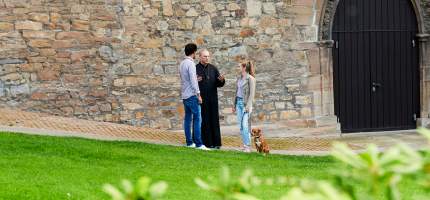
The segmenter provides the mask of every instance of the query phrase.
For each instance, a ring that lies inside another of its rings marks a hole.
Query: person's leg
[[[201,108],[198,102],[198,101],[197,97],[193,97],[192,101],[191,110],[193,117],[193,133],[194,141],[196,145],[196,147],[198,147],[202,146],[201,131]]]
[[[203,104],[200,105],[201,109],[201,136],[203,144],[207,147],[210,147],[212,144],[210,128],[210,122],[211,124],[210,117],[210,113],[208,107],[210,106],[206,104],[209,102],[204,103],[206,102],[203,99]]]
[[[239,127],[241,133],[242,129],[242,125],[241,124],[243,115],[242,112],[243,112],[242,109],[243,106],[240,106],[240,103],[242,102],[237,101],[236,106],[236,112],[237,120]]]
[[[242,99],[238,99],[237,102],[236,109],[237,117],[240,129],[240,132],[243,144],[245,145],[245,138],[244,129],[245,129],[244,125],[247,125],[243,123],[245,114],[244,116],[245,111],[244,104]]]
[[[249,126],[249,114],[248,112],[244,112],[242,120],[242,126],[243,126],[242,130],[241,134],[242,133],[243,142],[244,146],[249,147],[250,147],[250,139],[251,141]]]
[[[193,144],[193,142],[191,132],[192,114],[190,106],[190,98],[186,99],[183,100],[183,101],[185,113],[184,121],[183,125],[186,139],[186,145],[188,146]]]

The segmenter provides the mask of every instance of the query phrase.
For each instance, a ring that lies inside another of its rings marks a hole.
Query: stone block
[[[88,51],[75,51],[71,53],[71,61],[72,63],[77,62],[83,61],[84,59],[89,57],[90,56]]]
[[[143,17],[150,18],[154,18],[152,17],[158,16],[158,9],[154,9],[146,8],[143,12]],[[109,20],[112,21],[114,20]]]
[[[49,22],[49,15],[44,13],[31,13],[30,15],[29,13],[29,18],[34,21],[43,22],[41,23],[48,24]]]
[[[247,57],[248,53],[247,54],[247,50],[245,46],[239,46],[237,47],[233,47],[228,50],[228,53],[229,57],[239,57],[244,56],[242,57]]]
[[[39,22],[27,21],[19,21],[15,22],[15,29],[20,30],[42,30],[43,24]]]
[[[173,11],[172,0],[162,0],[163,15],[166,16],[171,16],[173,15]]]
[[[312,103],[312,99],[310,95],[306,95],[302,96],[295,96],[295,103],[298,105],[308,105]]]
[[[227,124],[237,124],[237,119],[236,115],[226,115],[225,120]]]
[[[209,13],[213,13],[217,11],[217,8],[215,4],[209,2],[204,4],[203,5],[203,9],[204,11]]]
[[[163,38],[158,38],[150,39],[152,38],[148,38],[143,41],[136,44],[137,47],[142,48],[151,49],[155,48],[159,48],[163,47],[164,43],[164,42]]]
[[[179,28],[185,30],[191,30],[193,29],[193,25],[194,21],[192,19],[188,18],[184,18],[180,19],[180,21]]]
[[[302,107],[300,111],[301,117],[306,118],[312,117],[312,109],[308,107],[304,107],[303,109]]]
[[[292,93],[299,92],[301,87],[300,88],[300,84],[296,83],[298,84],[294,84],[295,83],[291,84],[286,84],[285,86],[287,87],[287,91],[290,93]]]
[[[32,31],[24,30],[23,33],[23,37],[26,38],[44,39],[51,39],[51,40],[55,39],[55,32],[49,31]]]
[[[315,127],[316,125],[316,124],[315,120],[298,119],[292,119],[294,120],[289,120],[284,122],[285,125],[291,128],[304,128]]]
[[[117,62],[119,58],[117,54],[114,53],[112,48],[109,46],[101,46],[98,50],[100,57],[104,60],[113,63]]]
[[[314,0],[292,0],[292,5],[304,6],[309,7],[313,7],[314,5]]]
[[[274,3],[272,2],[266,2],[264,3],[263,4],[263,11],[265,14],[272,15],[276,14],[276,8]]]
[[[280,119],[282,120],[286,120],[295,119],[299,117],[301,115],[295,110],[290,110],[286,111],[281,111],[280,114]]]
[[[188,17],[194,17],[199,16],[199,14],[194,8],[190,8],[186,13],[185,15]]]
[[[162,129],[160,128],[168,129],[172,127],[171,124],[170,120],[162,118],[155,120],[151,120],[150,122],[150,126],[151,128]]]
[[[70,48],[77,46],[79,46],[72,40],[56,40],[52,43],[52,47],[55,49],[59,49]]]
[[[56,55],[56,51],[55,49],[51,49],[47,48],[49,49],[40,49],[39,52],[41,56],[52,56]]]
[[[19,71],[19,65],[17,64],[5,64],[0,66],[0,75],[6,75],[4,74],[14,73]]]
[[[255,31],[251,28],[243,28],[240,32],[239,36],[244,38],[247,37],[251,37],[255,35]]]
[[[13,30],[14,28],[14,24],[6,22],[0,22],[0,32],[8,32]]]
[[[59,80],[60,74],[60,72],[59,71],[54,69],[45,68],[40,71],[37,72],[38,79],[44,81],[48,81]]]
[[[106,97],[108,93],[106,89],[92,89],[90,90],[88,95],[94,97],[98,98],[105,97]]]
[[[68,106],[67,107],[63,107],[59,109],[61,110],[63,115],[66,116],[73,116],[74,112],[73,108]]]
[[[26,8],[14,8],[12,12],[12,14],[16,15],[20,15],[27,14],[30,12],[30,9]]]
[[[275,106],[276,110],[281,110],[285,109],[285,102],[275,102]]]
[[[111,104],[107,103],[104,103],[99,105],[100,111],[104,112],[108,112],[112,111],[112,109]]]
[[[70,39],[79,40],[87,40],[92,37],[91,36],[90,33],[86,32],[69,31],[66,31],[62,32],[58,32],[56,35],[56,39],[59,40],[72,40]]]
[[[42,100],[48,100],[48,95],[46,93],[42,92],[33,92],[30,97],[31,100],[41,101]]]
[[[28,64],[24,64],[20,66],[20,70],[23,72],[35,72],[41,70],[43,67],[41,63],[30,63]]]
[[[308,25],[308,26],[313,24],[313,15],[305,14],[301,14],[303,15],[297,15],[294,19],[294,24],[297,25]]]
[[[22,85],[13,85],[10,87],[10,91],[11,95],[15,97],[15,96],[25,94],[30,94],[30,86],[28,84],[24,84]]]
[[[88,31],[90,26],[89,25],[89,21],[83,20],[72,20],[72,23],[71,30],[84,31]]]
[[[261,16],[262,12],[262,2],[259,0],[247,0],[246,3],[247,9],[247,13],[249,17],[256,17]]]
[[[20,64],[25,63],[25,60],[21,59],[7,58],[3,59],[0,59],[0,65],[11,64]]]
[[[263,104],[263,109],[266,111],[270,111],[274,109],[274,105],[271,103],[267,104]]]
[[[136,112],[135,113],[135,119],[143,119],[145,117],[144,112],[140,111]]]
[[[229,3],[226,7],[227,10],[232,11],[238,10],[242,8],[236,3]]]
[[[0,76],[0,80],[4,82],[12,82],[20,80],[23,78],[21,74],[17,73],[9,73],[9,74],[2,76]]]
[[[142,109],[143,107],[143,106],[137,103],[124,103],[122,104],[124,109],[127,110],[135,110]]]
[[[46,39],[33,39],[28,42],[29,46],[38,48],[51,47],[52,45],[52,40]]]
[[[298,15],[309,16],[313,16],[314,12],[315,12],[313,8],[314,7],[298,6],[294,6],[287,8],[287,13],[290,13]]]
[[[89,115],[97,115],[99,113],[99,109],[98,105],[92,105],[94,106],[89,106],[87,111]]]

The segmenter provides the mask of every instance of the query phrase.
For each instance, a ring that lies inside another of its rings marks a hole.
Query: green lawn
[[[198,188],[193,180],[196,176],[205,178],[210,175],[218,175],[221,166],[225,165],[230,167],[233,174],[237,174],[247,168],[253,169],[256,175],[263,177],[287,176],[291,177],[328,178],[330,168],[338,166],[330,157],[315,157],[270,155],[265,157],[255,153],[249,154],[237,152],[212,151],[208,152],[180,147],[163,146],[133,142],[113,142],[71,138],[36,136],[8,133],[0,133],[0,199],[107,199],[101,188],[104,183],[112,183],[117,186],[121,179],[125,178],[135,181],[138,177],[146,175],[156,180],[164,180],[168,182],[169,186],[165,199],[182,199],[186,200],[203,199],[218,199],[212,195]],[[286,190],[277,186],[265,186],[255,191],[256,195],[265,199],[278,199]],[[413,186],[405,186],[407,193],[415,193]]]

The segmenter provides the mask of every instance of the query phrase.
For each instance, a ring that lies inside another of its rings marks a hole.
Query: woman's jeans
[[[245,109],[243,98],[237,97],[236,106],[236,110],[237,118],[239,123],[240,131],[243,143],[246,146],[250,146],[250,142],[251,138],[250,133],[250,126],[249,119],[250,113],[246,112]]]
[[[186,140],[186,144],[191,146],[194,142],[197,148],[198,147],[202,146],[201,131],[201,124],[202,120],[201,115],[201,108],[199,104],[197,96],[193,96],[191,97],[183,100],[184,108],[185,112],[184,125],[183,123]],[[191,124],[193,124],[193,136],[192,138],[191,129]]]

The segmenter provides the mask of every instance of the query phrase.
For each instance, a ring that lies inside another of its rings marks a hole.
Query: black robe
[[[215,148],[221,146],[221,139],[219,119],[218,100],[217,88],[224,86],[225,80],[221,82],[218,78],[220,74],[217,68],[213,65],[209,64],[206,66],[204,66],[200,63],[196,65],[197,76],[202,78],[202,80],[198,82],[201,96],[203,100],[201,107],[202,121],[201,131],[202,139],[204,145],[210,148]]]

